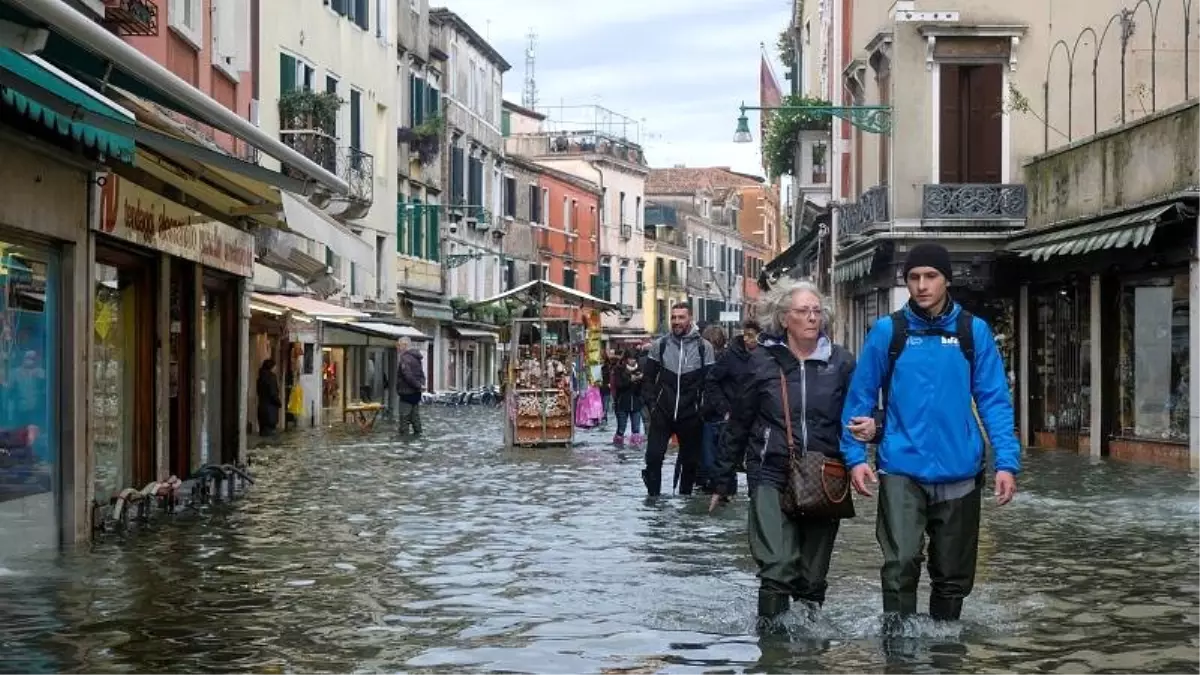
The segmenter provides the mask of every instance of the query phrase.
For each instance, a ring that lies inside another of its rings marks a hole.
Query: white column
[[[249,303],[251,285],[248,279],[240,279],[236,282],[238,303],[238,322],[237,327],[239,368],[236,382],[238,401],[238,443],[237,462],[244,464],[247,459],[247,431],[249,419],[249,410],[248,406],[249,388],[252,384],[250,362],[250,339],[249,335],[251,314]]]
[[[170,434],[170,405],[168,380],[170,361],[170,303],[171,273],[170,256],[161,253],[158,257],[159,274],[158,285],[159,295],[157,305],[157,333],[159,340],[156,362],[155,393],[156,425],[156,456],[157,478],[164,481],[170,474],[169,444]]]
[[[1030,342],[1030,309],[1029,284],[1022,284],[1019,289],[1018,304],[1018,351],[1018,395],[1020,400],[1019,415],[1019,424],[1020,442],[1023,448],[1028,448],[1032,436],[1032,431],[1030,425],[1030,413],[1029,404],[1031,396],[1030,380],[1032,348]]]
[[[1191,466],[1194,471],[1200,468],[1200,347],[1200,274],[1200,253],[1190,262],[1189,325],[1189,399],[1190,403],[1189,418],[1189,442]],[[1196,250],[1200,252],[1200,220],[1196,225]]]
[[[1101,275],[1093,274],[1090,280],[1089,304],[1090,362],[1090,413],[1089,454],[1095,458],[1101,455],[1104,408],[1102,404],[1105,381],[1102,365],[1102,351],[1103,329],[1101,318],[1102,307],[1101,296]]]

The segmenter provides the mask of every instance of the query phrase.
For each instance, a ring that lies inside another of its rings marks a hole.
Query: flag
[[[765,53],[761,54],[760,76],[760,107],[767,108],[779,107],[782,103],[782,97],[780,88],[772,72]],[[760,153],[764,169],[767,169],[767,159],[761,152],[762,143],[765,138],[771,112],[763,110],[760,115]]]

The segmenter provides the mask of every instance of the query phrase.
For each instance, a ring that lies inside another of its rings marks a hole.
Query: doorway
[[[984,64],[964,64],[940,63],[940,87],[939,182],[949,184],[976,183],[996,184],[1002,182],[1002,163],[1003,67],[1000,63]]]

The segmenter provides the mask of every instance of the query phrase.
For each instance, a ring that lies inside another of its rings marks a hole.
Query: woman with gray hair
[[[768,321],[745,380],[745,389],[734,407],[718,453],[714,486],[721,490],[733,472],[738,454],[744,455],[750,494],[749,534],[750,551],[759,568],[758,614],[760,631],[771,631],[778,626],[777,619],[788,610],[791,599],[802,603],[811,614],[825,601],[827,574],[840,521],[807,517],[786,517],[780,501],[788,484],[790,452],[817,452],[840,462],[841,413],[855,363],[853,355],[827,337],[832,311],[818,288],[807,280],[780,285],[767,295],[760,315]],[[850,428],[855,437],[868,440],[875,435],[874,421],[867,418]],[[722,503],[722,494],[713,495],[710,511]]]

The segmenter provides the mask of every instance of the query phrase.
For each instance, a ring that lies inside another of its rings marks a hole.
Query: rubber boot
[[[756,629],[759,634],[777,634],[786,633],[786,628],[782,621],[783,615],[788,611],[790,604],[790,597],[785,593],[780,593],[764,589],[760,589],[758,593],[758,609]]]
[[[643,469],[641,475],[649,497],[658,497],[661,493],[661,469],[654,470],[650,469]]]
[[[618,447],[622,447],[624,444],[624,436],[620,434],[614,434],[612,440],[612,444]]]
[[[963,598],[953,598],[936,595],[930,595],[930,608],[929,612],[932,619],[936,621],[956,621],[960,619],[963,602]]]

